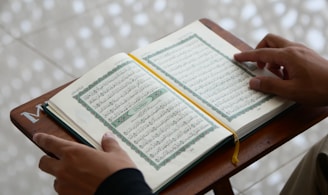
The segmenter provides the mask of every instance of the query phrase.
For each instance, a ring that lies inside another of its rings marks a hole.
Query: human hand
[[[43,156],[40,160],[39,165],[40,169],[56,177],[54,184],[54,188],[57,193],[62,195],[65,194],[81,194],[79,195],[88,194],[94,194],[103,180],[115,172],[125,168],[135,168],[135,165],[125,152],[118,144],[111,133],[107,133],[103,136],[102,143],[103,151],[96,150],[90,147],[77,143],[65,140],[51,135],[39,133],[33,136],[33,140],[42,148],[55,155],[58,159],[53,158],[47,155]]]
[[[234,55],[236,61],[243,62],[248,61],[257,62],[259,68],[266,68],[277,75],[281,79],[277,78],[260,76],[252,78],[250,81],[250,88],[267,93],[273,94],[301,103],[312,105],[321,106],[328,105],[328,61],[310,49],[303,45],[286,40],[281,37],[270,34],[268,34],[258,45],[255,50],[246,51]]]

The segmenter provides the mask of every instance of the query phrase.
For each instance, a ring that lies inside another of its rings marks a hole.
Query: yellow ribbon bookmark
[[[234,152],[232,158],[232,162],[235,166],[239,162],[238,158],[240,143],[237,133],[232,129],[223,123],[205,109],[196,102],[187,96],[177,88],[153,70],[143,62],[139,59],[133,55],[129,53],[128,55],[134,60],[141,65],[147,70],[150,72],[162,81],[167,85],[169,86],[179,94],[182,96],[197,107],[198,108],[205,113],[222,126],[232,133],[234,138],[235,146]]]

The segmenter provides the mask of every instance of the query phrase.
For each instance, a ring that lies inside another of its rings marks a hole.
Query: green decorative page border
[[[119,117],[113,122],[112,121],[112,126],[114,126],[116,128],[127,120],[135,114],[140,110],[153,101],[162,95],[167,92],[167,89],[163,88],[154,92],[148,96],[148,97],[141,101],[136,105],[128,111],[123,114],[123,115]]]
[[[239,63],[231,59],[220,51],[215,48],[196,34],[193,34],[188,37],[172,45],[161,50],[155,52],[143,58],[146,62],[150,64],[154,67],[172,80],[184,89],[186,90],[198,99],[199,99],[205,104],[219,114],[229,121],[231,121],[241,115],[257,107],[267,101],[273,98],[273,95],[267,95],[259,101],[252,105],[232,115],[229,115],[224,112],[220,110],[216,107],[203,98],[198,94],[182,83],[173,76],[161,68],[161,67],[151,60],[151,58],[169,50],[176,47],[188,42],[194,39],[198,40],[211,49],[229,61],[245,71],[248,75],[255,76],[249,70]]]
[[[98,84],[116,72],[120,69],[130,64],[140,67],[140,65],[133,61],[128,61],[119,65],[115,68],[105,74],[76,95],[73,97],[84,107],[98,120],[107,127],[118,137],[152,166],[157,170],[164,166],[169,162],[174,159],[198,141],[218,127],[201,113],[197,110],[191,106],[187,104],[189,108],[190,108],[198,114],[207,122],[212,126],[205,130],[199,135],[184,145],[181,149],[170,156],[164,160],[160,163],[157,163],[150,158],[139,149],[132,143],[121,133],[116,129],[120,124],[139,111],[148,103],[149,98],[153,101],[161,95],[165,93],[170,90],[164,84],[159,81],[151,74],[143,69],[141,69],[152,77],[156,79],[163,87],[163,88],[151,94],[137,105],[141,107],[136,106],[131,109],[126,113],[121,116],[117,119],[111,124],[105,119],[101,116],[84,101],[81,97],[90,90],[92,89]],[[173,93],[176,97],[185,102],[181,97],[174,93]],[[130,115],[132,110],[135,112]]]

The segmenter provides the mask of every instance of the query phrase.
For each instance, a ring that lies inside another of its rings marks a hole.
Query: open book
[[[111,57],[91,70],[68,86],[50,99],[43,109],[61,123],[75,136],[82,142],[101,150],[101,138],[106,131],[111,131],[116,135],[121,146],[127,152],[143,173],[147,182],[154,192],[158,192],[180,175],[209,153],[228,141],[234,139],[233,134],[237,134],[241,138],[248,134],[290,106],[292,103],[278,97],[250,90],[248,84],[251,77],[270,73],[264,70],[257,69],[255,65],[238,63],[233,60],[233,54],[240,51],[209,29],[198,20],[191,24],[145,47],[134,51],[128,54],[120,53]]]

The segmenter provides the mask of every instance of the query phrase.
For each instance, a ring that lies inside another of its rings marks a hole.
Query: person
[[[255,50],[243,52],[234,56],[237,61],[252,61],[256,62],[260,68],[266,67],[281,78],[265,77],[255,77],[250,80],[250,88],[267,93],[273,94],[308,105],[315,106],[328,106],[328,61],[310,49],[299,43],[292,42],[275,35],[269,34],[258,44]],[[328,138],[327,134],[324,138],[311,148],[301,161],[292,174],[282,190],[280,194],[285,195],[297,194],[328,195]]]
[[[103,195],[114,194],[124,194],[147,195],[152,193],[149,187],[146,183],[141,172],[136,167],[125,151],[120,148],[113,134],[108,132],[103,136],[102,143],[103,151],[96,150],[90,147],[74,142],[69,141],[47,134],[35,134],[32,139],[41,147],[54,154],[57,158],[54,158],[47,155],[40,158],[39,165],[40,169],[56,177],[54,181],[54,188],[57,193],[61,195],[70,194],[88,195],[91,194]]]
[[[102,143],[103,151],[98,151],[83,145],[58,138],[50,135],[42,134],[35,134],[33,138],[38,145],[48,151],[54,154],[57,158],[53,158],[46,155],[41,158],[39,164],[40,169],[52,175],[56,178],[54,182],[54,189],[60,194],[153,194],[145,181],[142,174],[136,167],[130,158],[120,147],[112,134],[106,133],[103,138]],[[258,45],[255,49],[235,54],[234,59],[240,62],[247,62],[245,61],[257,62],[258,68],[267,68],[277,75],[279,78],[261,76],[252,78],[249,83],[250,88],[256,90],[280,96],[304,104],[315,106],[328,106],[328,61],[316,53],[312,50],[301,44],[289,41],[281,37],[269,33]],[[327,172],[328,162],[328,138],[326,137],[314,147],[302,161],[289,180],[281,193],[286,194],[328,194],[327,186],[328,176]]]

